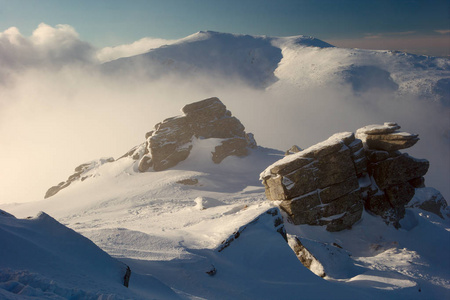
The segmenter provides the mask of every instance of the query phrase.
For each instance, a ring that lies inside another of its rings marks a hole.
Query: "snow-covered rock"
[[[346,132],[333,135],[327,140],[297,153],[287,156],[266,169],[260,176],[266,189],[267,198],[278,203],[289,215],[295,224],[327,225],[327,230],[338,231],[349,228],[360,219],[363,208],[359,189],[358,174],[366,169],[359,170],[360,160],[365,164],[365,158],[362,153],[362,141],[356,140],[353,133]]]
[[[387,145],[394,145],[398,150],[398,141],[402,141],[400,148],[409,147],[417,142],[417,135],[412,135],[398,131],[399,124],[388,122],[383,125],[369,125],[357,130],[356,136],[351,132],[335,134],[327,140],[300,152],[289,155],[273,164],[260,174],[260,178],[265,186],[267,198],[277,203],[292,219],[294,224],[327,225],[327,230],[338,231],[349,228],[360,219],[363,199],[367,210],[384,218],[388,222],[399,228],[399,221],[405,216],[405,205],[413,198],[416,188],[422,187],[424,183],[423,176],[428,172],[429,162],[424,159],[417,159],[387,147],[382,148],[389,151],[379,150],[378,144],[374,144],[370,141],[381,140]]]
[[[410,148],[417,143],[419,139],[417,134],[413,134],[397,131],[401,128],[397,123],[387,122],[383,125],[369,125],[364,127],[357,130],[356,134],[357,138],[361,139],[365,143],[369,149],[385,151],[394,151],[402,149]]]
[[[240,156],[241,157],[247,155],[247,147],[255,147],[256,143],[251,135],[246,134],[245,129],[241,122],[236,118],[232,116],[231,112],[227,110],[225,105],[218,98],[214,97],[189,104],[182,108],[183,115],[169,118],[155,125],[155,130],[146,134],[146,141],[145,143],[130,150],[125,156],[130,156],[134,159],[140,159],[139,166],[139,171],[144,172],[151,168],[156,171],[160,171],[173,167],[188,157],[192,148],[192,139],[206,139],[215,138],[223,140],[216,146],[211,158],[215,163],[219,163],[225,158],[230,155]]]
[[[429,162],[425,159],[418,159],[410,156],[406,153],[401,153],[397,150],[411,147],[419,140],[418,136],[404,132],[397,131],[401,128],[397,123],[387,122],[382,125],[369,125],[357,130],[356,135],[363,141],[365,148],[365,152],[368,159],[368,172],[373,181],[371,189],[366,189],[367,193],[364,196],[366,209],[373,213],[381,216],[388,222],[393,224],[397,227],[400,226],[399,220],[403,218],[405,214],[405,205],[414,197],[415,189],[424,185],[423,177],[427,172],[429,168]]]
[[[257,146],[253,134],[245,132],[245,128],[237,118],[232,116],[231,112],[226,107],[218,98],[213,97],[186,105],[182,109],[183,115],[169,118],[155,125],[154,130],[146,133],[146,142],[134,147],[118,159],[129,157],[137,161],[137,168],[141,173],[149,170],[160,171],[173,167],[188,157],[193,146],[194,139],[217,139],[217,144],[212,152],[204,159],[210,159],[217,165],[229,156],[245,157],[248,153],[249,149]],[[74,174],[70,176],[68,180],[50,188],[46,193],[45,198],[51,197],[74,182],[94,176],[89,171],[101,164],[114,161],[113,157],[83,164],[77,167]]]

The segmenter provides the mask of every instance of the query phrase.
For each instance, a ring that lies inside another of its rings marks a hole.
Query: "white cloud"
[[[0,33],[0,64],[2,68],[0,71],[0,81],[11,72],[26,69],[30,67],[60,67],[68,64],[79,63],[91,63],[95,60],[94,53],[94,48],[89,44],[80,40],[78,35],[74,29],[68,25],[58,25],[54,27],[41,23],[30,37],[24,37],[16,27],[12,27]]]
[[[141,39],[130,44],[126,44],[113,47],[107,47],[100,49],[97,53],[97,57],[100,62],[105,62],[117,59],[123,57],[128,57],[148,52],[150,49],[157,48],[164,45],[168,45],[173,43],[177,40],[169,40],[156,38],[146,37]]]

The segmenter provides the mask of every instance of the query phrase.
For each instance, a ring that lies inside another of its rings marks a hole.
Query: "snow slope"
[[[86,238],[62,225],[48,215],[42,212],[33,218],[23,219],[17,219],[4,211],[0,211],[0,239],[2,243],[0,250],[0,298],[6,299],[120,299],[145,297],[174,298],[178,298],[172,290],[151,276],[145,275],[133,274],[133,281],[137,283],[137,287],[132,292],[124,286],[124,277],[128,266],[111,257]]]
[[[273,209],[273,204],[266,200],[258,175],[265,167],[282,157],[282,152],[259,147],[246,158],[228,157],[219,166],[211,162],[210,155],[218,140],[195,140],[190,158],[167,171],[139,173],[135,162],[128,157],[89,170],[94,175],[82,182],[78,181],[49,199],[16,206],[2,207],[22,218],[43,209],[64,224],[87,237],[112,256],[128,264],[134,273],[151,274],[175,291],[179,297],[189,299],[297,299],[302,296],[311,299],[326,299],[332,295],[336,299],[399,299],[441,299],[450,296],[450,283],[448,247],[440,242],[449,240],[450,222],[417,209],[408,209],[405,229],[398,230],[386,226],[381,219],[364,213],[362,221],[351,230],[331,234],[320,227],[294,226],[284,221],[288,234],[298,236],[324,265],[327,274],[326,281],[315,275],[301,264],[287,243],[274,226],[274,217],[266,212]],[[197,179],[198,183],[189,186],[178,182],[184,179]],[[132,277],[129,289],[133,292],[136,287]],[[213,277],[206,273],[216,269]]]

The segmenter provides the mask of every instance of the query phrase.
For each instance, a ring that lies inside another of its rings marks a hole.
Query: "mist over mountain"
[[[0,33],[0,135],[2,143],[0,161],[5,171],[0,184],[0,234],[8,246],[1,266],[0,295],[13,299],[20,297],[62,298],[77,297],[216,299],[262,299],[280,296],[285,299],[309,298],[374,299],[438,299],[448,297],[450,284],[448,252],[448,208],[450,168],[450,113],[449,94],[450,60],[392,51],[337,48],[311,36],[269,37],[202,31],[179,40],[141,40],[133,44],[99,49],[81,40],[70,25],[49,26],[43,23],[27,38],[15,27]],[[406,154],[390,149],[370,149],[369,143],[415,144]],[[73,266],[97,256],[101,263],[87,275]],[[132,268],[129,290],[123,287],[124,265]],[[70,244],[81,251],[77,258],[61,254]],[[372,124],[361,132],[373,134],[368,140],[353,134],[359,128]],[[391,162],[400,165],[402,176],[392,176]],[[303,190],[302,177],[315,181]],[[283,158],[287,149],[294,149],[297,153]],[[52,264],[48,256],[58,255],[58,263]],[[51,237],[56,231],[67,238]],[[105,267],[112,273],[96,272]],[[321,186],[320,178],[331,178]],[[397,123],[409,132],[400,132]],[[366,169],[356,166],[363,160]],[[96,282],[105,289],[96,291]],[[339,164],[338,171],[329,168]],[[41,258],[43,263],[30,263]]]
[[[80,40],[74,29],[67,25],[52,27],[41,23],[31,37],[22,36],[17,28],[11,28],[0,34],[2,68],[0,137],[8,142],[3,148],[2,163],[8,171],[8,176],[2,183],[1,202],[20,202],[37,200],[43,196],[46,187],[72,171],[72,166],[96,157],[121,155],[129,145],[138,143],[142,133],[157,120],[172,114],[186,103],[218,95],[255,136],[262,145],[285,150],[295,143],[305,147],[323,140],[336,131],[350,131],[370,123],[379,123],[394,120],[420,134],[424,142],[414,149],[416,157],[428,157],[433,163],[427,177],[449,198],[450,191],[445,179],[450,176],[448,128],[449,124],[448,91],[449,59],[414,55],[398,52],[335,48],[315,38],[302,36],[282,38],[230,34],[206,31],[151,49],[139,55],[100,64],[92,46]],[[117,54],[142,52],[146,43],[124,45]],[[23,163],[28,173],[15,166],[17,162]],[[27,182],[27,189],[19,188],[18,182]],[[29,155],[31,144],[33,156],[39,155],[38,161]],[[156,46],[165,43],[158,39]]]

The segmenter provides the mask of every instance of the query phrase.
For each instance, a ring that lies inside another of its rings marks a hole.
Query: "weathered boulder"
[[[372,125],[366,126],[357,130],[356,135],[361,140],[366,144],[368,148],[376,150],[392,151],[409,148],[416,144],[419,139],[417,134],[412,134],[404,132],[399,132],[400,127],[397,123],[388,122],[383,125]]]
[[[222,160],[231,155],[242,157],[248,155],[248,148],[247,150],[248,143],[246,139],[239,137],[234,138],[230,138],[222,141],[220,145],[216,146],[214,152],[212,152],[212,159],[214,163],[220,163]]]
[[[380,216],[388,223],[398,227],[405,214],[405,206],[413,197],[417,188],[424,187],[424,177],[429,167],[429,162],[424,159],[418,159],[398,151],[399,147],[408,147],[416,143],[418,139],[417,135],[412,135],[398,131],[401,127],[395,123],[389,122],[382,125],[369,125],[357,130],[356,136],[350,132],[335,134],[327,140],[297,153],[291,153],[267,168],[260,176],[265,188],[267,198],[276,201],[283,210],[287,212],[294,224],[326,225],[328,231],[337,231],[349,228],[360,219],[364,205],[367,211]],[[381,141],[388,146],[380,146],[372,141]]]
[[[309,269],[314,273],[322,278],[326,276],[326,274],[322,265],[312,253],[301,243],[300,239],[296,236],[288,235],[288,243],[291,248],[295,253],[297,257],[303,265]]]
[[[151,156],[147,154],[141,158],[141,159],[138,166],[138,170],[141,172],[145,172],[146,171],[151,167],[153,166],[153,162]]]
[[[140,160],[138,170],[143,173],[151,168],[155,171],[159,171],[167,169],[176,165],[188,157],[192,148],[192,142],[194,138],[207,139],[212,138],[223,139],[212,153],[211,159],[216,163],[220,163],[224,159],[229,156],[247,156],[249,148],[255,148],[257,145],[255,140],[253,134],[245,132],[245,128],[237,118],[233,117],[231,112],[227,110],[225,105],[217,98],[214,97],[185,105],[182,109],[183,115],[169,118],[160,123],[156,124],[154,130],[145,134],[146,142],[133,148],[121,157],[131,157],[135,160]]]
[[[424,159],[418,159],[410,156],[406,153],[383,160],[369,164],[369,171],[380,189],[385,189],[390,186],[398,184],[402,184],[416,178],[419,178],[423,176],[427,173],[429,166],[429,162]]]
[[[280,207],[287,212],[295,224],[326,225],[328,231],[337,231],[349,228],[359,219],[362,213],[363,207],[359,192],[358,173],[356,165],[365,160],[365,156],[361,156],[362,143],[356,139],[353,133],[346,132],[334,135],[325,141],[300,152],[289,155],[270,166],[261,174],[261,178],[266,188],[266,196],[271,200],[280,201]],[[358,169],[365,169],[365,166],[359,166]]]
[[[386,222],[392,224],[396,227],[400,227],[399,221],[405,216],[405,206],[413,197],[415,192],[415,188],[424,186],[424,181],[423,176],[427,173],[429,166],[429,162],[424,159],[418,159],[410,156],[406,153],[399,152],[398,149],[402,149],[410,147],[419,140],[417,136],[403,132],[399,132],[400,126],[395,123],[384,123],[384,125],[369,125],[357,130],[356,135],[363,141],[368,164],[367,165],[368,174],[373,180],[373,189],[379,192],[363,195],[365,202],[365,206],[367,210],[384,218]]]

